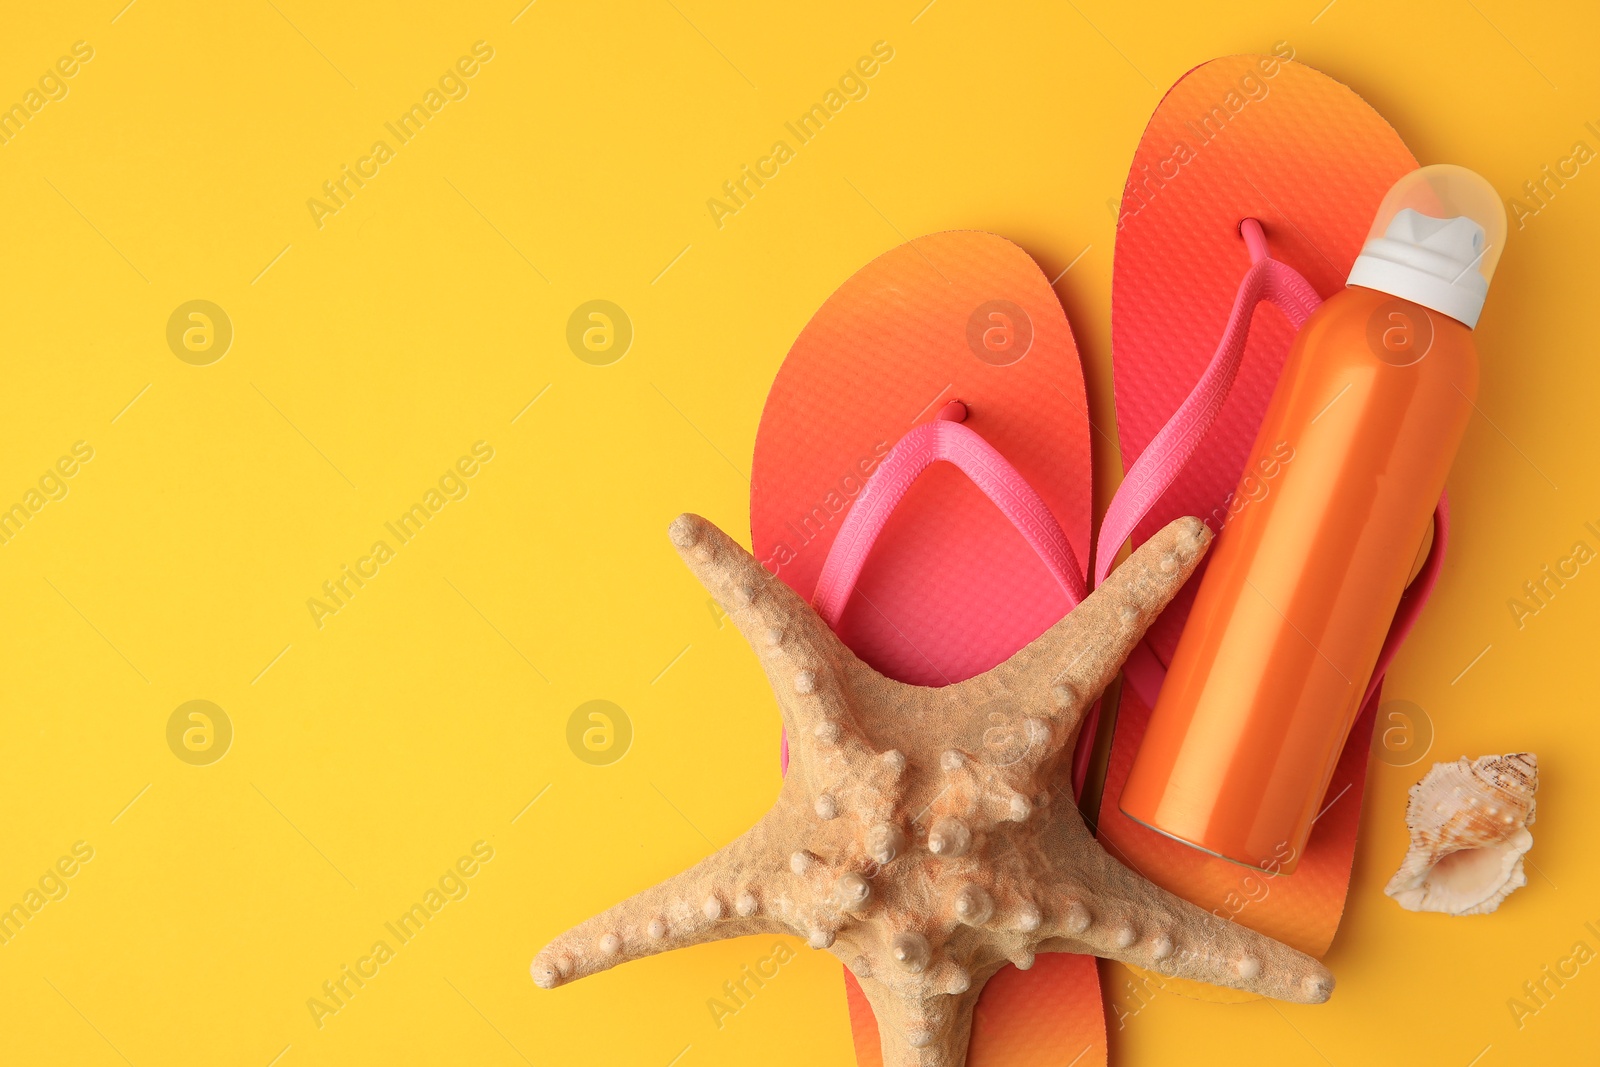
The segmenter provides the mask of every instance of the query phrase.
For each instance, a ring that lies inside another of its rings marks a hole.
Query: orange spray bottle
[[[1507,231],[1504,211],[1492,185],[1465,168],[1439,164],[1404,176],[1387,194],[1346,287],[1313,313],[1294,341],[1244,471],[1273,470],[1267,493],[1243,505],[1221,531],[1120,801],[1123,812],[1161,833],[1236,862],[1293,870],[1355,718],[1473,407],[1479,374],[1472,334]]]

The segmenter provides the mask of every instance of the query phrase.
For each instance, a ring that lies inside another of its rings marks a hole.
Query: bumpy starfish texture
[[[776,803],[753,828],[697,865],[571,929],[540,951],[530,970],[545,989],[662,951],[747,934],[795,934],[839,957],[857,975],[877,1017],[887,1067],[959,1067],[965,1060],[973,1010],[985,982],[1008,961],[1026,970],[1040,951],[1086,953],[1293,1002],[1323,1002],[1334,981],[1317,960],[1169,894],[1115,861],[1090,834],[1068,791],[1057,795],[1056,775],[1089,709],[1149,625],[1195,569],[1211,537],[1198,519],[1179,519],[1151,538],[1071,613],[1003,664],[958,684],[930,689],[889,680],[859,660],[802,600],[710,522],[685,514],[668,531],[688,566],[730,615],[755,650],[774,688],[789,742],[792,762]]]

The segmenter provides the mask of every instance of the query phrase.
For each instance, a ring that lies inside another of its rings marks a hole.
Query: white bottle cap
[[[1412,301],[1474,327],[1478,320],[1491,278],[1503,248],[1507,226],[1503,205],[1493,187],[1478,174],[1460,166],[1441,164],[1417,169],[1399,180],[1384,197],[1365,244],[1350,273],[1347,284],[1373,289]]]

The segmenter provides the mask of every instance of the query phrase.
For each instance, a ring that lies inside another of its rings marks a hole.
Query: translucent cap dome
[[[1348,283],[1393,294],[1454,318],[1470,327],[1475,326],[1506,239],[1507,219],[1499,195],[1486,180],[1471,170],[1448,163],[1420,168],[1404,176],[1385,194],[1361,254],[1354,263]]]

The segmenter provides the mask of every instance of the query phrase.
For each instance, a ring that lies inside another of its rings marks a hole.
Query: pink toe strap
[[[1226,399],[1241,362],[1254,307],[1263,299],[1272,302],[1298,330],[1321,300],[1304,278],[1286,264],[1270,259],[1264,234],[1258,221],[1247,218],[1240,228],[1254,264],[1243,279],[1222,337],[1207,368],[1188,397],[1128,471],[1107,512],[1095,549],[1096,585],[1103,581],[1120,547],[1178,477],[1203,440]],[[1434,514],[1434,540],[1423,565],[1403,595],[1383,645],[1363,701],[1363,711],[1373,700],[1388,666],[1425,605],[1441,571],[1448,538],[1448,498],[1442,495]],[[1143,641],[1125,663],[1124,680],[1147,708],[1153,708],[1164,680],[1165,666]],[[1075,785],[1082,783],[1093,748],[1097,720],[1089,718],[1074,756]]]
[[[1173,484],[1202,443],[1226,401],[1241,363],[1255,307],[1264,299],[1278,308],[1297,331],[1322,301],[1313,288],[1297,271],[1285,264],[1266,257],[1265,241],[1255,220],[1247,220],[1242,228],[1254,262],[1242,281],[1222,337],[1208,366],[1187,398],[1126,473],[1102,523],[1095,550],[1095,585],[1104,581],[1123,542]]]
[[[1040,557],[1073,606],[1086,596],[1086,580],[1069,541],[1046,504],[1020,474],[976,432],[962,424],[942,418],[911,429],[893,448],[870,479],[847,516],[827,556],[813,598],[814,609],[831,628],[837,627],[875,542],[892,513],[919,476],[935,462],[949,462],[965,473],[1011,522]]]
[[[1204,441],[1226,401],[1242,361],[1255,309],[1263,299],[1275,305],[1297,331],[1322,301],[1313,288],[1294,268],[1270,258],[1264,231],[1257,220],[1245,219],[1239,227],[1253,263],[1242,279],[1225,328],[1212,357],[1192,391],[1126,472],[1101,524],[1094,555],[1095,586],[1105,581],[1123,543],[1175,482]],[[1157,690],[1165,669],[1142,642],[1124,669],[1127,680],[1143,696],[1147,687]],[[1074,752],[1073,784],[1081,794],[1098,731],[1098,714],[1088,716]]]

